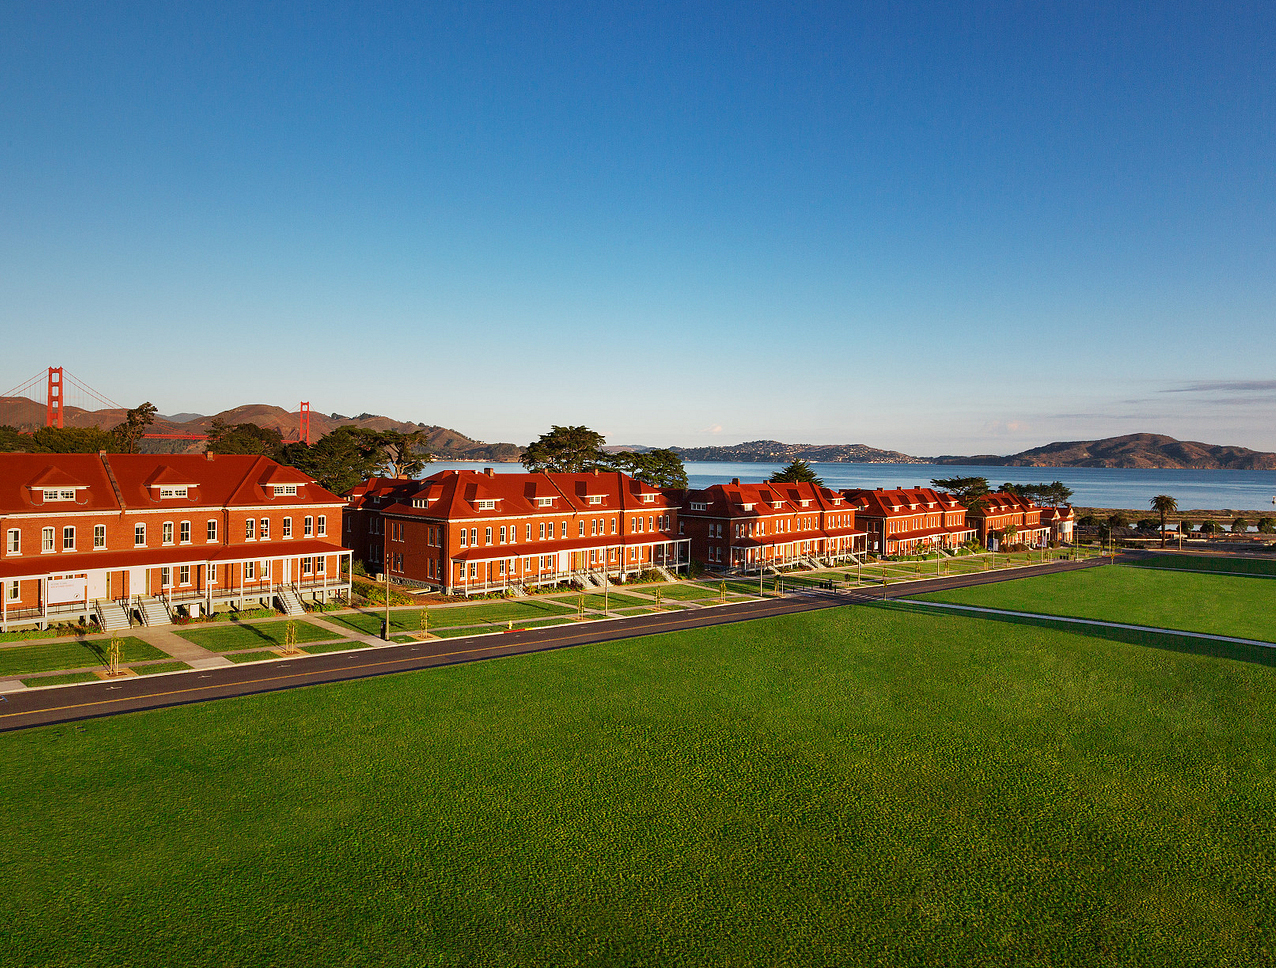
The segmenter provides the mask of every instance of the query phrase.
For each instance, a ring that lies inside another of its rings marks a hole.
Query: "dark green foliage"
[[[263,427],[253,423],[242,423],[230,425],[219,419],[214,419],[208,430],[207,452],[217,454],[263,455],[272,459],[279,459],[283,449],[282,435],[277,428]]]
[[[688,480],[682,458],[670,449],[653,449],[643,453],[626,451],[614,454],[603,454],[600,459],[599,466],[622,471],[655,487],[668,488],[687,488]]]
[[[931,485],[952,495],[971,512],[978,512],[986,502],[986,498],[991,493],[987,478],[982,477],[957,477],[944,479],[931,479]]]
[[[1028,484],[1002,483],[1000,490],[1009,493],[1018,495],[1042,505],[1059,506],[1068,503],[1074,492],[1060,481],[1055,481],[1050,483]]]
[[[1276,671],[1261,664],[972,618],[857,607],[124,716],[0,735],[0,813],[6,965],[21,966],[318,965],[1268,965],[1276,921],[1276,809],[1270,752],[1276,745]]]
[[[1265,516],[1259,518],[1256,525],[1259,532],[1265,534],[1269,534],[1276,533],[1276,518]]]
[[[1223,529],[1219,524],[1211,520],[1207,520],[1202,522],[1199,528],[1200,533],[1205,534],[1215,534],[1220,533]]]
[[[1246,518],[1237,516],[1232,523],[1231,528],[1232,532],[1240,533],[1247,532],[1250,524]]]
[[[1107,526],[1111,529],[1120,529],[1127,528],[1129,524],[1128,518],[1119,511],[1108,516],[1106,520]]]
[[[125,453],[135,453],[138,445],[149,427],[153,424],[158,409],[148,401],[135,408],[128,410],[123,421],[112,430],[119,451]]]
[[[1136,523],[1136,528],[1141,532],[1154,532],[1158,530],[1159,524],[1158,520],[1153,518],[1139,519]]]
[[[796,458],[781,470],[773,473],[768,480],[773,483],[811,483],[822,487],[824,482],[814,471],[806,461]]]
[[[584,426],[564,427],[554,425],[549,432],[528,446],[522,458],[522,463],[528,471],[571,472],[576,473],[607,466],[607,456],[600,450],[606,438]]]
[[[41,448],[53,453],[96,453],[100,451],[114,451],[118,445],[117,436],[113,433],[96,427],[82,428],[66,428],[44,427],[33,431],[32,438]]]
[[[350,490],[370,477],[380,475],[387,466],[387,456],[382,435],[376,431],[350,426],[343,426],[324,436],[311,447],[301,443],[287,445],[283,454],[283,460],[312,477],[323,487],[339,495]]]

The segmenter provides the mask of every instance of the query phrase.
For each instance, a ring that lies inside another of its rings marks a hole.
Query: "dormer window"
[[[755,505],[751,503],[742,504],[743,510],[748,511],[752,511]]]
[[[296,496],[298,492],[298,486],[295,484],[285,484],[281,485],[273,485],[274,497],[287,496]]]
[[[803,508],[808,507],[811,503],[809,499],[803,499],[800,503]]]
[[[601,504],[603,499],[601,495],[588,495],[588,503],[592,505],[597,505]]]
[[[413,507],[423,509],[428,507],[428,502],[422,499],[413,499]]]
[[[478,510],[495,510],[495,500],[478,500],[476,503]]]
[[[707,511],[707,503],[691,502],[690,506],[692,511]]]
[[[551,507],[553,503],[553,497],[539,497],[536,504],[540,507]]]
[[[642,499],[644,503],[650,503],[654,502],[655,498],[655,494],[649,493],[642,493]]]
[[[172,487],[160,487],[159,494],[160,499],[186,498],[188,495],[188,486],[174,486]]]
[[[76,491],[73,489],[43,489],[43,498],[44,502],[68,501],[74,501],[76,497]]]

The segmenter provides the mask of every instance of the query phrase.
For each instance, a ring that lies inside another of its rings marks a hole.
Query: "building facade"
[[[995,492],[984,497],[968,514],[968,520],[976,527],[978,539],[986,547],[1004,543],[1023,544],[1033,548],[1042,547],[1049,543],[1051,524],[1042,522],[1042,509],[1034,502],[1018,495],[1006,492]],[[1013,529],[1013,536],[1006,537],[1007,529]]]
[[[529,588],[568,581],[600,585],[604,577],[617,581],[652,568],[675,572],[687,566],[689,540],[678,533],[678,504],[660,490],[619,472],[559,473],[496,473],[489,468],[482,471],[445,471],[412,484],[411,492],[369,482],[349,494],[346,514],[380,519],[359,525],[374,537],[369,541],[370,554],[381,544],[383,568],[395,581],[462,595]],[[377,503],[396,496],[395,504]]]
[[[1042,525],[1050,529],[1050,540],[1056,542],[1064,544],[1072,543],[1074,537],[1075,515],[1071,506],[1065,506],[1058,507],[1042,507],[1040,521]]]
[[[856,529],[856,509],[838,492],[811,483],[742,483],[736,478],[729,484],[688,491],[683,496],[680,521],[684,532],[691,540],[691,555],[710,567],[735,570],[765,567],[780,568],[804,562],[834,564],[849,560],[865,552],[867,535]]]
[[[278,599],[324,601],[349,592],[349,579],[342,574],[349,552],[340,543],[341,500],[293,468],[254,455],[126,455],[91,454],[0,454],[0,628],[93,618],[104,621],[106,611],[155,623],[178,613],[269,604]]]
[[[847,502],[854,506],[857,518],[868,535],[868,551],[880,556],[906,555],[920,553],[936,548],[950,549],[959,547],[976,538],[976,529],[966,521],[967,509],[950,495],[930,488],[919,487],[898,489],[849,489],[843,492]]]

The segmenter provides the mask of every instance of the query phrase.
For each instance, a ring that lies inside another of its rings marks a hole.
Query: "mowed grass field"
[[[1210,657],[967,617],[860,606],[0,735],[3,959],[6,965],[910,965],[1270,965],[1276,945],[1276,676],[1268,651],[1235,646]]]
[[[1184,631],[1201,632],[1276,642],[1276,581],[1240,576],[1201,574],[1114,565],[918,595],[916,599],[1160,627]]]
[[[1213,572],[1243,575],[1262,575],[1276,577],[1276,559],[1238,556],[1177,555],[1165,553],[1133,563],[1139,567]]]

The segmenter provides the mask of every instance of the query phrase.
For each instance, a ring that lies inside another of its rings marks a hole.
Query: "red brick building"
[[[730,484],[685,492],[681,512],[682,527],[691,540],[691,556],[713,568],[742,569],[785,566],[805,561],[834,564],[865,552],[867,534],[856,529],[856,510],[839,492],[808,483],[743,483],[735,478]]]
[[[843,492],[847,502],[854,505],[857,517],[868,534],[868,550],[880,556],[916,554],[937,547],[949,549],[959,547],[976,537],[976,529],[966,521],[967,509],[950,495],[930,488],[878,489],[873,490],[863,489],[849,489]]]
[[[379,573],[384,569],[384,522],[380,512],[392,505],[406,501],[420,488],[420,481],[407,477],[391,478],[373,477],[347,492],[343,511],[342,540],[345,546],[351,549],[354,559],[363,562],[370,573]]]
[[[1042,507],[1040,520],[1042,525],[1050,528],[1050,540],[1062,543],[1071,543],[1074,537],[1075,517],[1074,510],[1069,506],[1065,505],[1060,507]]]
[[[968,518],[978,531],[978,539],[987,547],[991,547],[990,542],[995,533],[1001,543],[1025,544],[1030,547],[1041,547],[1048,543],[1051,529],[1050,524],[1041,522],[1042,510],[1035,502],[1014,494],[1005,492],[995,492],[985,497],[968,514]],[[1008,528],[1015,528],[1014,538],[1006,539],[1004,534]]]
[[[688,564],[688,540],[678,534],[678,506],[660,490],[619,472],[563,473],[498,473],[486,471],[444,471],[411,485],[411,493],[399,482],[369,481],[349,494],[345,513],[356,520],[348,534],[366,533],[367,558],[374,561],[379,544],[385,569],[395,581],[462,595],[569,582],[600,585],[604,575],[616,580],[651,568],[680,569]]]
[[[350,590],[341,565],[349,553],[340,543],[341,500],[293,468],[251,455],[112,455],[102,454],[0,454],[0,628],[93,618],[112,628],[134,615],[148,624],[170,621],[177,610],[195,613],[220,607],[252,607],[277,601],[289,612],[300,611],[303,597],[322,601]]]

